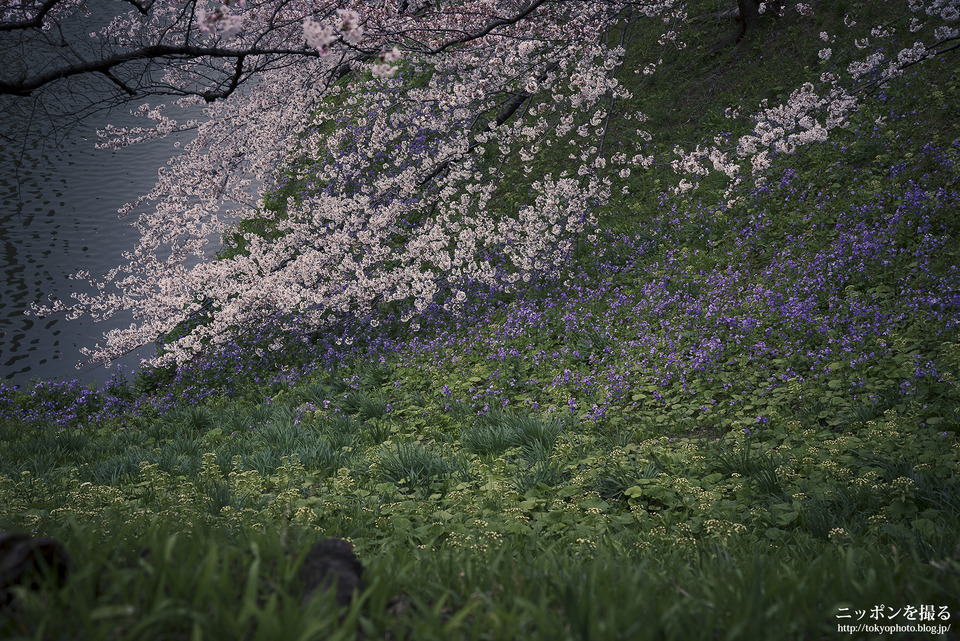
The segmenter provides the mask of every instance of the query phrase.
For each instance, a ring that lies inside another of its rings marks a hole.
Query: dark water
[[[11,121],[12,115],[0,115],[0,135],[6,135],[0,147],[0,379],[22,385],[35,378],[91,382],[107,380],[114,371],[88,364],[78,370],[75,366],[84,359],[80,347],[94,347],[106,330],[129,325],[133,317],[117,317],[98,323],[86,317],[71,321],[58,314],[44,319],[23,315],[32,303],[47,304],[50,294],[66,301],[72,291],[90,290],[88,283],[68,278],[79,269],[88,270],[94,279],[123,261],[122,252],[134,249],[137,237],[129,219],[119,220],[117,209],[154,187],[158,170],[174,153],[173,139],[153,142],[118,151],[96,150],[96,129],[109,122],[120,125],[136,122],[126,109],[88,119],[58,140],[31,141],[27,146],[16,132],[23,123]],[[117,362],[128,372],[144,357],[151,355],[151,348],[142,348]]]

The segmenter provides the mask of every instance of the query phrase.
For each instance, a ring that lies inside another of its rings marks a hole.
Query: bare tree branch
[[[51,9],[61,1],[59,0],[46,0],[39,8],[36,15],[30,19],[17,22],[12,22],[6,23],[0,22],[0,32],[22,30],[40,27],[44,19]]]
[[[217,47],[204,47],[188,45],[156,45],[95,60],[82,61],[38,74],[30,78],[12,82],[8,81],[0,81],[0,94],[23,96],[29,96],[38,89],[59,80],[79,75],[94,73],[106,74],[115,68],[124,64],[141,60],[159,60],[180,61],[185,59],[216,58],[236,59],[242,68],[242,61],[249,56],[274,56],[295,55],[309,57],[319,57],[318,52],[306,48],[300,49],[274,48],[262,49],[258,48],[232,49]]]
[[[512,25],[524,19],[528,16],[536,9],[548,0],[533,0],[528,6],[510,18],[499,18],[491,21],[482,29],[476,32],[467,33],[461,37],[451,40],[436,48],[423,52],[430,55],[436,55],[453,46],[481,38],[487,35],[498,27]]]

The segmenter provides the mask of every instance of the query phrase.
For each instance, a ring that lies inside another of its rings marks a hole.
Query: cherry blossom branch
[[[548,0],[532,0],[528,5],[513,16],[509,18],[500,18],[490,21],[484,28],[472,33],[466,33],[460,37],[446,42],[438,47],[422,52],[431,56],[436,55],[452,47],[479,39],[493,32],[497,27],[514,25],[528,17],[531,13],[546,2]]]
[[[0,32],[8,31],[24,30],[38,27],[43,23],[46,16],[61,0],[45,0],[38,8],[33,17],[25,20],[14,22],[0,22]],[[12,13],[13,7],[6,9]]]
[[[858,107],[862,96],[903,74],[906,69],[931,57],[930,52],[941,43],[960,36],[957,30],[948,24],[960,18],[957,0],[910,0],[910,11],[914,14],[924,13],[929,17],[943,21],[933,32],[939,43],[926,45],[919,41],[901,49],[891,61],[882,52],[875,52],[864,59],[850,62],[845,71],[854,86],[845,88],[842,76],[831,72],[821,73],[817,83],[822,90],[809,81],[793,92],[784,104],[773,107],[763,105],[761,111],[753,116],[755,123],[754,131],[739,138],[733,150],[725,143],[697,147],[692,151],[674,148],[678,159],[671,163],[678,174],[684,175],[678,186],[679,192],[695,188],[700,177],[716,172],[725,173],[735,186],[743,179],[740,173],[743,163],[750,162],[752,175],[761,183],[771,164],[773,155],[794,153],[798,148],[824,141],[832,130],[846,126],[849,117]],[[853,40],[857,49],[865,49],[870,38],[884,40],[894,33],[893,21],[871,28],[869,37]],[[824,63],[833,57],[832,48],[824,47],[818,56]],[[926,25],[914,17],[910,29],[917,32]],[[811,11],[806,3],[797,3],[796,10],[803,15]],[[821,32],[821,39],[829,43],[837,37]],[[848,15],[845,21],[848,28],[854,27],[857,22]],[[859,79],[870,74],[876,75],[865,82],[856,84]]]
[[[236,61],[241,72],[244,59],[254,56],[287,56],[292,55],[314,57],[319,57],[318,53],[312,50],[281,48],[257,48],[233,49],[187,45],[156,45],[142,48],[138,50],[89,61],[81,61],[45,72],[39,73],[28,79],[13,81],[0,81],[0,94],[28,97],[36,90],[53,82],[76,76],[97,73],[110,77],[110,73],[114,68],[134,61],[151,60],[165,60],[176,61],[186,58],[224,58]],[[124,85],[120,86],[127,92],[134,91]],[[231,92],[227,92],[216,97],[226,97]]]
[[[343,322],[416,324],[418,316],[438,306],[456,312],[474,286],[509,292],[536,275],[562,267],[581,236],[597,224],[595,213],[634,172],[648,168],[654,159],[635,150],[604,153],[613,102],[631,97],[618,78],[627,46],[609,44],[609,28],[627,12],[656,26],[660,44],[681,46],[686,4],[678,0],[623,2],[615,0],[458,0],[450,3],[277,0],[240,0],[217,6],[157,0],[120,17],[94,34],[104,45],[102,61],[155,47],[170,47],[164,58],[135,58],[93,72],[115,74],[118,89],[188,96],[179,105],[194,108],[204,102],[204,117],[179,122],[159,107],[143,106],[139,111],[152,125],[105,130],[104,146],[119,147],[191,128],[197,134],[161,172],[155,189],[122,209],[123,215],[135,212],[140,241],[119,266],[93,284],[95,291],[38,311],[107,318],[128,312],[134,324],[107,333],[90,357],[104,362],[149,341],[165,340],[153,363],[184,363],[275,317],[285,318],[298,331],[322,331]],[[735,183],[748,172],[762,181],[775,154],[794,153],[845,124],[859,103],[848,84],[871,70],[889,70],[886,58],[864,50],[843,70],[826,72],[796,88],[782,105],[760,105],[750,131],[730,144],[719,138],[689,152],[677,147],[674,167],[683,180],[721,173]],[[929,12],[929,28],[948,29],[957,0],[912,1],[912,12]],[[506,160],[518,161],[520,181],[508,199],[499,188]],[[544,153],[570,158],[569,168],[553,176],[535,162]],[[53,26],[51,15],[80,6],[65,2],[51,4],[41,24]],[[782,9],[806,16],[812,9],[809,3],[783,3]],[[655,73],[659,56],[636,70]],[[162,67],[162,76],[148,76],[151,60]],[[888,43],[883,27],[868,36]],[[21,21],[22,16],[0,11],[0,19]],[[906,52],[892,67],[916,61]],[[826,65],[833,52],[826,46],[820,55]],[[939,42],[957,35],[937,30]],[[52,47],[57,38],[38,34]],[[642,122],[642,112],[624,115]]]

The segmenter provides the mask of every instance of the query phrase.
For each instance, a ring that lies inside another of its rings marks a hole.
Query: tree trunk
[[[752,31],[758,27],[760,18],[759,4],[759,0],[738,0],[739,13],[738,18],[739,30],[735,42],[739,42],[744,38],[748,31]]]

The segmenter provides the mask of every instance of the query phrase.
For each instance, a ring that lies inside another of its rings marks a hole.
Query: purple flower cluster
[[[780,180],[753,192],[738,208],[692,206],[663,198],[661,213],[647,227],[654,240],[606,237],[593,248],[598,263],[540,284],[542,295],[528,295],[505,307],[474,318],[472,328],[458,323],[435,338],[411,343],[402,352],[410,364],[446,360],[451,376],[457,376],[458,354],[482,354],[493,363],[491,380],[472,386],[460,400],[484,413],[495,398],[499,407],[515,404],[582,410],[582,418],[601,419],[614,406],[625,408],[688,401],[702,412],[730,410],[756,400],[791,381],[811,382],[871,401],[868,382],[893,378],[903,393],[914,393],[917,379],[941,380],[934,361],[905,344],[903,336],[921,334],[927,339],[944,341],[956,336],[960,314],[960,267],[947,259],[958,230],[949,226],[960,202],[958,190],[928,186],[931,175],[904,176],[904,167],[890,168],[901,180],[870,183],[867,169],[848,177],[855,190],[814,190],[794,171],[786,171]],[[915,166],[933,162],[949,172],[951,155],[926,143]],[[528,378],[500,376],[504,368],[528,373]],[[621,248],[615,261],[603,262],[612,246]],[[726,218],[722,235],[712,231]],[[752,415],[757,423],[767,423],[767,417]]]
[[[891,382],[907,395],[916,390],[917,379],[941,380],[936,361],[912,340],[955,341],[960,324],[960,272],[955,252],[960,191],[941,180],[938,172],[955,172],[960,140],[945,149],[929,142],[915,146],[913,162],[856,170],[838,163],[819,166],[819,175],[792,169],[740,198],[737,204],[706,205],[660,193],[660,206],[636,235],[600,232],[592,244],[582,240],[575,260],[565,271],[536,275],[525,289],[506,295],[488,286],[457,284],[469,298],[456,314],[439,301],[419,317],[419,330],[398,321],[404,310],[388,310],[373,324],[370,318],[348,318],[322,332],[280,316],[242,334],[227,347],[183,367],[148,395],[134,394],[120,376],[95,393],[74,383],[41,383],[26,391],[0,385],[0,416],[44,426],[105,422],[129,414],[200,402],[212,396],[268,396],[315,373],[337,371],[345,364],[367,361],[428,369],[434,388],[414,390],[439,395],[446,406],[464,404],[481,414],[504,408],[569,411],[584,420],[605,420],[613,411],[685,411],[687,416],[726,415],[737,410],[758,428],[769,420],[759,402],[792,381],[828,387],[851,398],[871,399],[877,381]],[[882,139],[882,131],[870,127],[855,134],[865,140]],[[490,373],[479,379],[463,372],[479,363]],[[830,148],[842,155],[848,148],[837,143]],[[844,175],[840,184],[830,184],[833,175]]]
[[[117,419],[126,415],[142,415],[148,412],[157,412],[171,406],[168,399],[159,399],[135,394],[128,384],[120,367],[101,389],[82,384],[75,379],[70,381],[40,381],[25,389],[0,382],[0,420],[13,420],[30,426],[60,428],[81,425],[95,425],[116,424]]]

